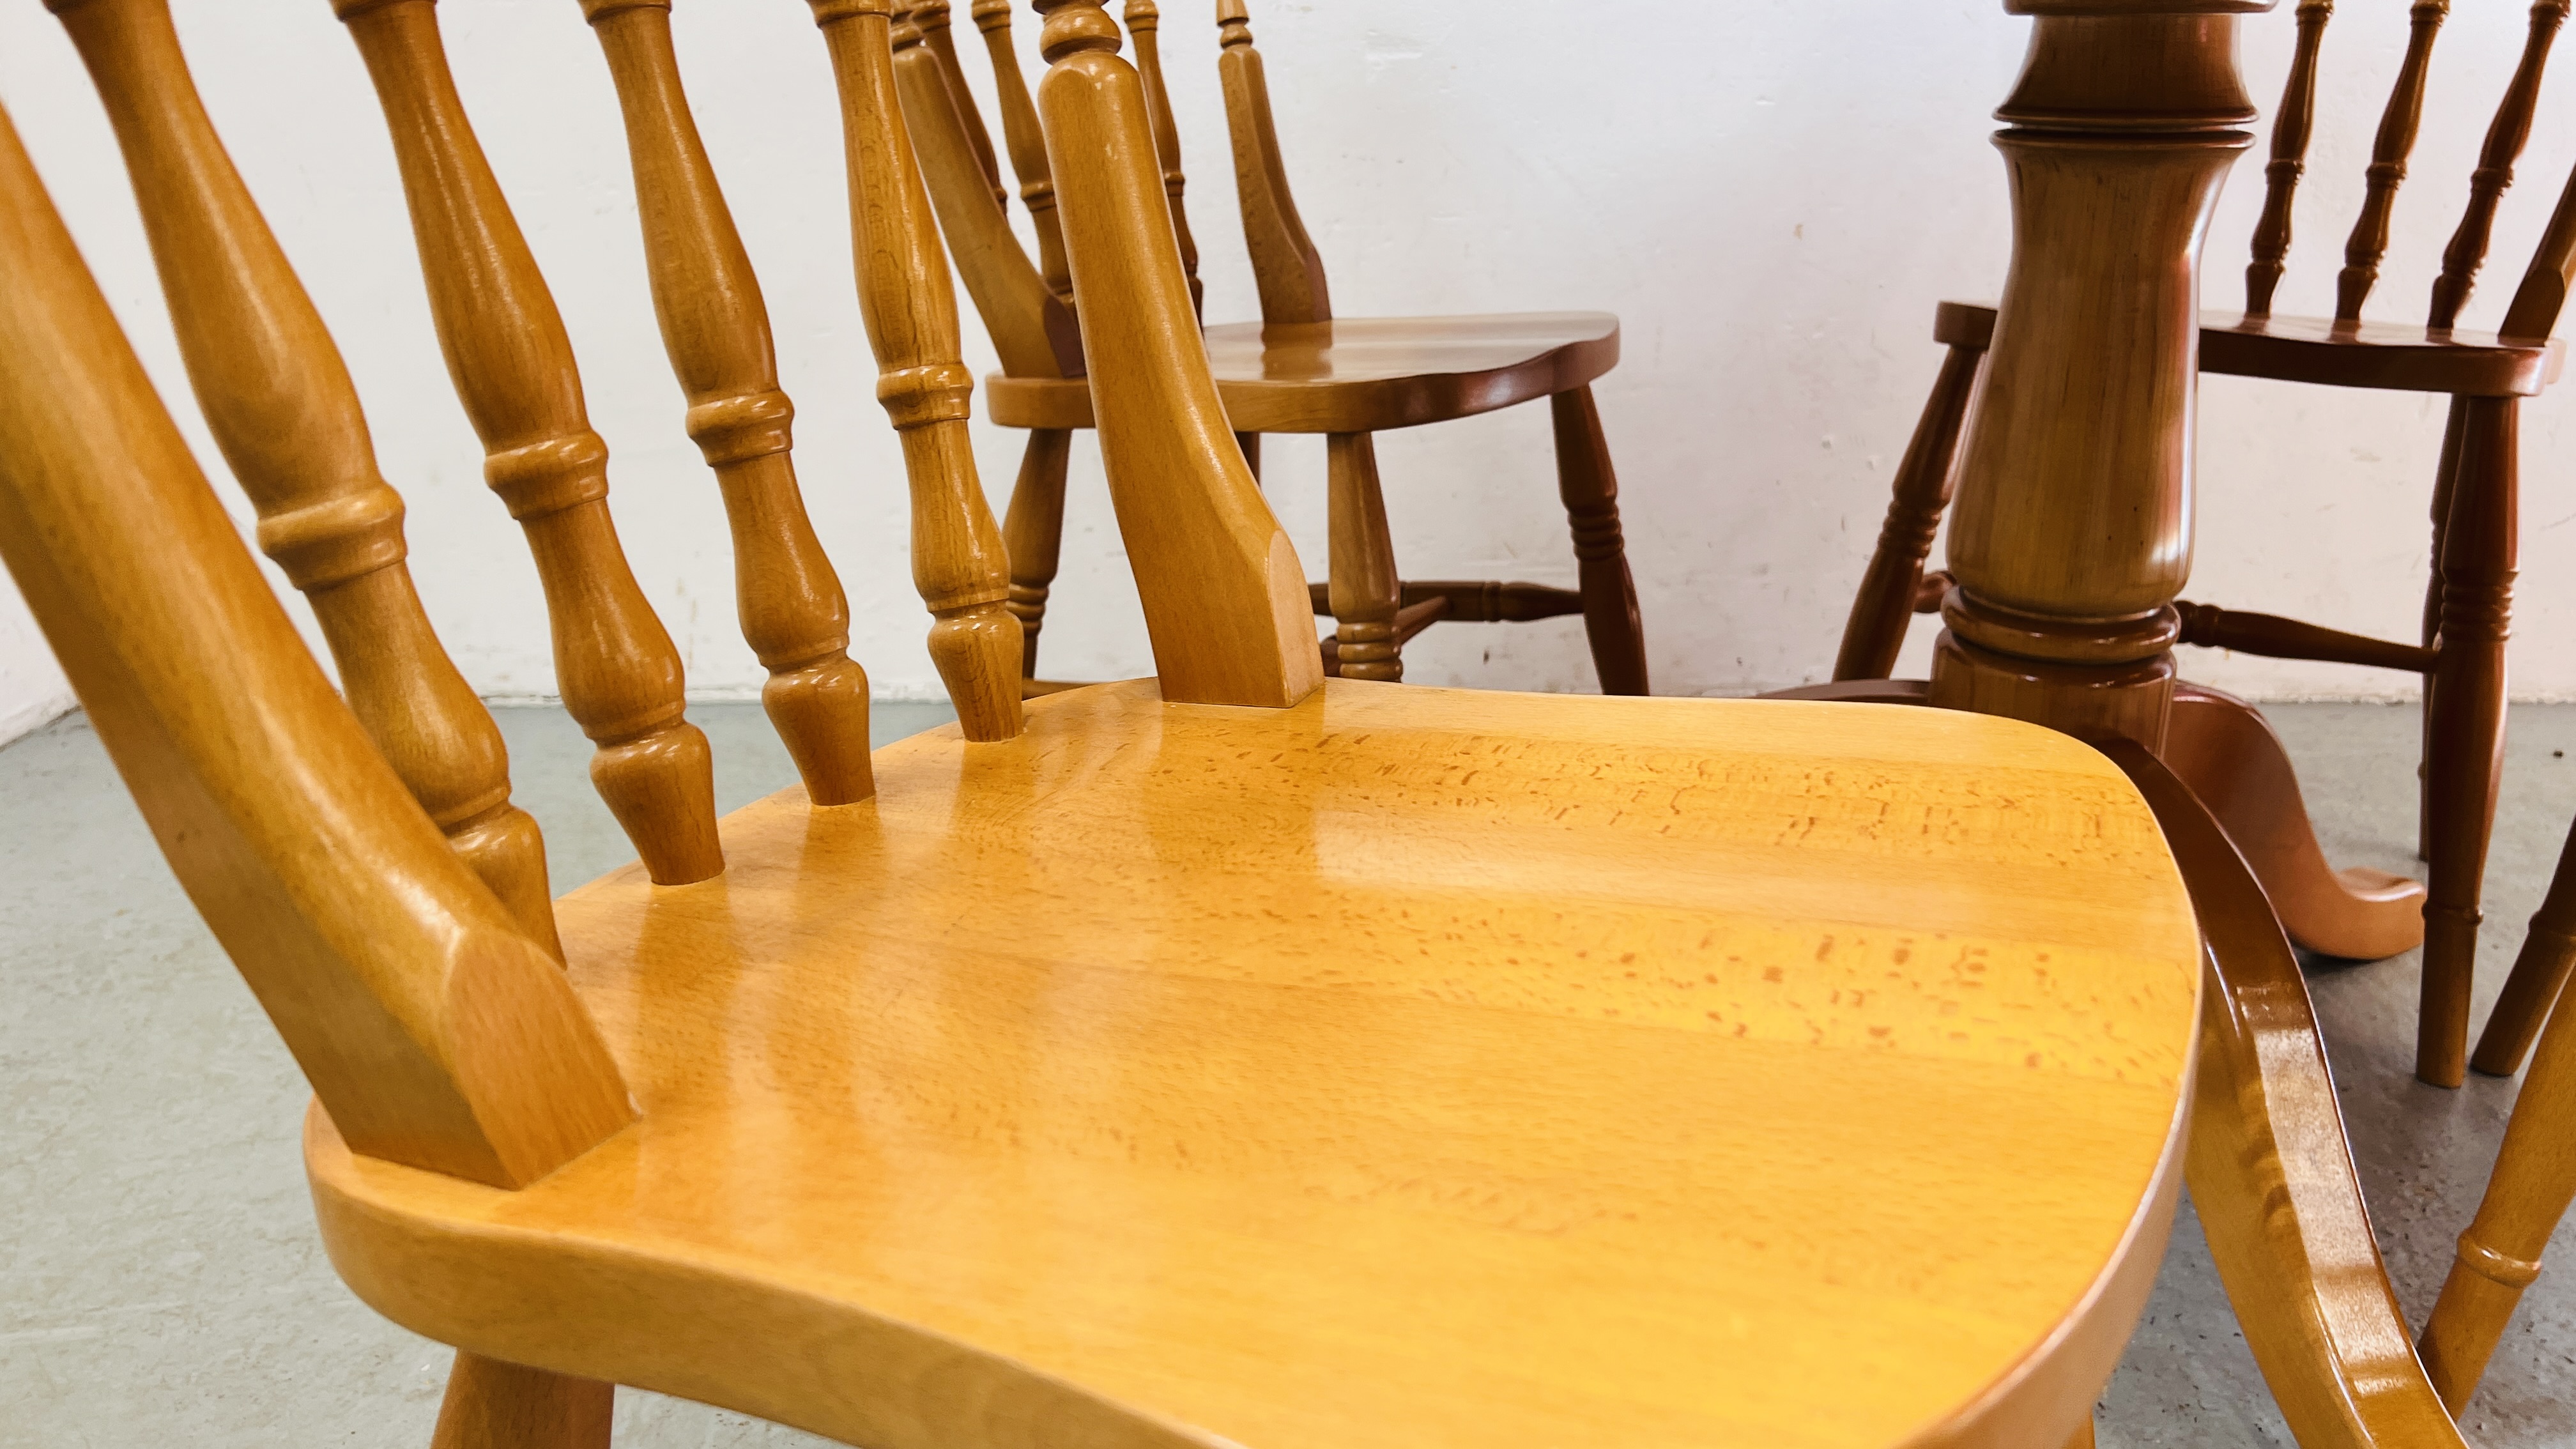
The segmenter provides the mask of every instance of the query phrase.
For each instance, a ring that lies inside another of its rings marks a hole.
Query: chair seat
[[[2259,377],[2336,386],[2484,396],[2536,395],[2557,379],[2563,365],[2564,345],[2556,340],[2503,339],[2492,333],[2378,322],[2339,324],[2329,319],[2302,317],[2248,318],[2237,312],[2212,310],[2202,313],[2200,366],[2203,373]],[[1983,347],[1990,345],[1996,310],[1990,305],[1944,302],[1936,315],[1935,337],[1941,344]]]
[[[1422,425],[1504,408],[1585,385],[1609,371],[1619,360],[1619,322],[1610,313],[1578,312],[1435,318],[1369,318],[1293,324],[1233,323],[1205,328],[1208,357],[1230,420],[1237,431],[1267,433],[1375,432]],[[1093,426],[1088,380],[993,376],[987,378],[987,404],[994,422],[1019,428],[1086,429]]]
[[[704,1399],[879,1449],[1004,1445],[1890,1444],[1939,1424],[2065,1429],[2115,1360],[2153,1277],[2173,1204],[2200,972],[2199,935],[2156,822],[2117,770],[2068,736],[1974,714],[1785,702],[1519,696],[1338,681],[1284,712],[1163,704],[1149,680],[1034,699],[1021,739],[967,745],[951,726],[879,751],[876,801],[818,812],[793,788],[727,818],[725,877],[659,889],[629,866],[559,902],[570,968],[642,1111],[636,1124],[528,1189],[506,1192],[350,1154],[317,1108],[307,1158],[329,1253],[360,1297],[414,1330],[500,1358]]]

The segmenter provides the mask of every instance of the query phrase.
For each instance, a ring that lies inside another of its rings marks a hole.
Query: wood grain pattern
[[[2083,745],[2010,722],[1939,712],[1756,702],[1527,696],[1334,681],[1290,711],[1168,705],[1147,682],[1039,699],[1021,739],[972,749],[950,727],[881,751],[879,799],[864,811],[814,816],[793,790],[729,818],[724,882],[651,896],[629,871],[566,898],[573,976],[634,1074],[642,1124],[529,1192],[506,1196],[349,1156],[317,1121],[307,1144],[331,1254],[363,1297],[401,1322],[505,1358],[656,1387],[887,1449],[1018,1444],[1356,1446],[1461,1443],[2059,1444],[2087,1413],[2144,1301],[2171,1209],[2197,1006],[2198,935],[2153,823],[2127,783]],[[1079,277],[1082,197],[1066,188]]]
[[[2266,196],[2251,243],[2252,258],[2246,272],[2247,299],[2245,313],[2247,319],[2269,317],[2272,298],[2292,241],[2292,209],[2298,183],[2302,177],[2313,121],[2316,76],[2323,35],[2333,9],[2333,0],[2301,0],[2296,11],[2297,37],[2290,73],[2275,118],[2269,158],[2265,170]]]
[[[564,975],[450,849],[308,654],[160,403],[36,176],[12,124],[0,117],[0,357],[0,552],[177,876],[296,1057],[341,1140],[374,1159],[506,1189],[534,1181],[618,1130],[631,1115],[615,1065]]]
[[[1382,432],[1476,415],[1582,387],[1608,372],[1620,359],[1618,318],[1605,313],[1534,313],[1458,317],[1342,319],[1312,324],[1227,323],[1204,328],[1203,347],[1232,427],[1250,433]],[[987,401],[994,421],[1014,427],[1083,429],[1094,425],[1089,383],[997,374],[987,379]]]
[[[2365,300],[2375,284],[2388,243],[2395,196],[2407,173],[2407,162],[2418,132],[2432,46],[2449,9],[2449,0],[2415,0],[2410,9],[2409,41],[2374,141],[2362,208],[2347,242],[2346,262],[2337,279],[2337,321],[2359,321]]]
[[[1154,137],[1183,268],[1188,281],[1194,313],[1203,316],[1204,288],[1199,275],[1199,252],[1187,221],[1185,202],[1186,182],[1177,123],[1164,79],[1159,52],[1159,10],[1153,0],[1126,0],[1121,17],[1136,52],[1136,63],[1146,94]]]
[[[1039,270],[1050,293],[1069,306],[1072,292],[1044,139],[1015,51],[1010,23],[1010,0],[975,0],[971,14],[986,40],[1013,170],[1040,244]]]
[[[114,124],[193,388],[220,450],[260,516],[259,543],[312,603],[353,711],[421,806],[532,938],[559,956],[541,834],[535,821],[511,802],[506,750],[495,722],[439,644],[408,571],[401,497],[384,481],[356,394],[340,354],[212,128],[177,42],[165,0],[53,0]]]
[[[2463,218],[2444,251],[2442,269],[2433,287],[2427,327],[2438,331],[2452,327],[2473,286],[2489,245],[2497,203],[2513,179],[2513,166],[2528,139],[2549,51],[2571,8],[2568,0],[2540,0],[2531,7],[2526,45],[2485,137]]]
[[[899,107],[891,49],[889,0],[808,0],[826,40],[843,113],[855,266],[863,316],[880,368],[878,396],[903,442],[911,494],[912,552],[915,586],[935,619],[928,648],[970,738],[985,742],[1009,738],[1020,730],[1021,629],[1007,608],[1007,564],[999,528],[984,497],[966,433],[972,380],[959,360],[958,325],[953,296],[926,194]]]
[[[1051,66],[1038,94],[1075,279],[1099,430],[1113,504],[1137,581],[1163,693],[1178,702],[1286,707],[1318,688],[1323,678],[1307,605],[1305,571],[1247,469],[1209,372],[1169,216],[1140,80],[1117,55],[1117,25],[1094,6],[1040,2],[1048,21],[1043,45]]]
[[[1244,0],[1217,0],[1220,40],[1219,74],[1225,100],[1243,230],[1252,261],[1263,320],[1267,323],[1318,323],[1331,320],[1332,312],[1322,260],[1301,221],[1289,186],[1268,95],[1264,63],[1254,43]]]
[[[2193,792],[2134,741],[2110,740],[2101,747],[2137,783],[2174,850],[2208,946],[2188,1167],[2192,1199],[2232,1306],[2274,1398],[2302,1449],[2465,1449],[2462,1439],[2413,1352],[2364,1206],[2304,977],[2256,879]]]
[[[655,309],[669,356],[687,402],[686,428],[719,480],[732,535],[738,610],[745,638],[768,673],[762,701],[816,805],[846,805],[871,795],[865,672],[849,658],[847,597],[806,513],[790,454],[793,405],[778,384],[769,320],[757,279],[712,170],[682,86],[669,31],[668,0],[583,0],[619,95],[634,177]]]
[[[596,746],[591,778],[658,881],[671,885],[707,879],[724,868],[714,828],[711,757],[705,737],[684,718],[684,678],[677,650],[640,591],[620,547],[607,504],[606,444],[589,428],[570,345],[554,303],[476,140],[448,70],[432,0],[333,0],[368,68],[393,141],[441,347],[461,402],[486,450],[485,478],[521,525],[545,588],[559,686],[567,708]]]

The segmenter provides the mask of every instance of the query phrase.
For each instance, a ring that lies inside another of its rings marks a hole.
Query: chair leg
[[[1602,691],[1614,695],[1644,695],[1650,692],[1640,616],[1617,507],[1617,483],[1594,398],[1588,386],[1553,395],[1551,401],[1561,497],[1569,517],[1578,566],[1587,635]]]
[[[2096,1441],[2094,1421],[2089,1415],[2067,1442],[2066,1449],[2096,1449]]]
[[[2520,1070],[2524,1059],[2560,997],[2576,961],[2576,823],[2572,826],[2543,902],[2530,921],[2528,931],[2505,986],[2487,1022],[2471,1060],[2472,1068],[2487,1075],[2510,1076]]]
[[[2460,1238],[2456,1258],[2419,1343],[2419,1355],[2446,1405],[2456,1414],[2473,1393],[2523,1291],[2536,1278],[2547,1243],[2576,1196],[2576,1022],[2563,1012],[2544,1036],[2508,1124],[2497,1163],[2473,1222]]]
[[[1235,436],[1248,468],[1257,484],[1261,479],[1261,434],[1252,432],[1237,432]]]
[[[1336,622],[1335,638],[1339,677],[1394,682],[1403,677],[1395,620],[1400,606],[1400,588],[1370,434],[1364,433],[1328,434],[1329,603]]]
[[[2442,622],[2428,732],[2429,870],[2417,1076],[2429,1084],[2457,1088],[2463,1077],[2483,874],[2496,800],[2504,721],[2505,651],[2516,550],[2517,400],[2509,398],[2467,398],[2444,544]]]
[[[432,1439],[432,1449],[607,1449],[611,1441],[613,1385],[527,1368],[458,1351]]]
[[[2431,549],[2421,629],[2421,643],[2428,648],[2436,646],[2441,634],[2443,579],[2442,560],[2458,468],[2466,407],[2466,398],[2452,398],[2431,506]],[[2431,853],[2430,739],[2434,678],[2426,675],[2421,702],[2422,728],[2419,734],[2419,837],[2416,852],[2418,860],[2429,860]]]
[[[1874,553],[1854,601],[1834,668],[1835,681],[1886,678],[1892,672],[1912,617],[1915,594],[1923,566],[1953,493],[1955,456],[1968,405],[1986,350],[1956,343],[1950,347],[1894,479],[1893,494]]]
[[[1007,609],[1021,621],[1024,635],[1023,679],[1035,679],[1039,636],[1051,583],[1058,572],[1071,433],[1065,430],[1037,429],[1030,434],[1005,517],[1004,538],[1011,571]]]

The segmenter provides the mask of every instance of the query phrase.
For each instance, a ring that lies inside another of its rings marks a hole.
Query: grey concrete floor
[[[316,1241],[295,1142],[306,1089],[285,1051],[170,877],[92,733],[74,716],[0,752],[0,1118],[0,1445],[426,1446],[449,1354],[375,1317],[337,1283]],[[2376,964],[2312,963],[2310,974],[2384,1254],[2412,1323],[2428,1311],[2486,1174],[2517,1084],[2475,1077],[2458,1093],[2421,1087],[2409,1076],[2418,963],[2412,955]],[[2185,1213],[2139,1334],[2108,1391],[2100,1425],[2105,1447],[2291,1444],[2230,1315],[2195,1222]],[[2339,863],[2413,870],[2412,708],[2316,705],[2269,710],[2296,758],[2329,853]],[[2481,1020],[2544,886],[2576,798],[2576,707],[2516,708],[2479,962]],[[2464,1426],[2484,1449],[2576,1445],[2576,1225],[2553,1244],[2561,1265],[2529,1292]],[[584,777],[588,746],[558,709],[502,709],[521,801],[543,822],[558,890],[632,857]],[[810,1445],[810,1437],[692,1404],[624,1391],[619,1410],[620,1447]],[[793,769],[754,705],[693,709],[716,745],[719,804],[728,810],[792,781]],[[880,743],[946,719],[944,706],[878,706]]]

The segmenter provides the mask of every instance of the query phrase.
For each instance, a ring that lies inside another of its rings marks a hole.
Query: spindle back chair
[[[2484,261],[2500,200],[2529,134],[2547,62],[2571,7],[2567,0],[2531,4],[2520,59],[2494,114],[2422,326],[2365,319],[2430,84],[2433,47],[2450,7],[2447,0],[2418,0],[2410,7],[2407,45],[2375,136],[2363,203],[2345,246],[2333,319],[2275,316],[2271,302],[2291,249],[2293,203],[2313,126],[2317,75],[2333,0],[2300,0],[2294,56],[2272,131],[2264,204],[2253,236],[2243,313],[2204,313],[2199,342],[2201,372],[2331,385],[2448,394],[2452,402],[2432,498],[2432,563],[2419,642],[2382,641],[2267,615],[2177,601],[2178,642],[2273,657],[2346,663],[2422,674],[2426,690],[2421,854],[2430,862],[2426,890],[2399,878],[2354,868],[2337,880],[2303,862],[2257,860],[2294,939],[2323,953],[2372,959],[2425,945],[2417,1074],[2430,1083],[2457,1085],[2466,1062],[2471,975],[2502,740],[2505,648],[2516,547],[2519,404],[2558,376],[2564,349],[2551,338],[2576,270],[2576,176],[2571,178],[2496,332],[2475,332],[2456,325]],[[1896,476],[1887,517],[1846,627],[1834,674],[1838,680],[1886,677],[1911,614],[1940,610],[1950,580],[1923,567],[1949,498],[1951,467],[1995,317],[1992,308],[1945,302],[1933,330],[1949,352]],[[2474,1063],[2483,1071],[2515,1071],[2566,972],[2564,962],[2518,966],[2480,1042]]]
[[[1126,1446],[1568,1442],[1631,1435],[1890,1444],[1928,1432],[2056,1444],[2083,1422],[2150,1285],[2177,1189],[2199,954],[2183,889],[2143,802],[2108,763],[2067,739],[2005,720],[1741,701],[1584,700],[1323,680],[1298,558],[1227,437],[1168,226],[1140,88],[1096,7],[1076,6],[1043,100],[1068,152],[1064,239],[1078,262],[1114,496],[1154,638],[1159,679],[1020,701],[996,528],[973,485],[953,302],[898,103],[888,0],[810,0],[842,104],[861,304],[912,485],[916,570],[961,721],[875,755],[872,796],[835,809],[794,788],[709,827],[725,882],[672,890],[651,856],[556,902],[485,868],[535,839],[507,810],[505,767],[406,586],[398,511],[329,338],[205,118],[161,0],[57,0],[124,143],[192,377],[280,555],[348,664],[339,701],[231,530],[0,113],[0,547],[173,865],[315,1085],[306,1160],[331,1261],[372,1306],[460,1351],[434,1443],[527,1449],[605,1446],[613,1381],[640,1384],[889,1449],[994,1449],[1047,1436]],[[599,468],[541,291],[447,84],[431,0],[343,6],[395,123],[451,358],[513,500],[579,501],[528,517],[559,599],[614,556]],[[625,106],[662,316],[697,434],[729,495],[785,507],[785,408],[654,0],[587,4]],[[628,820],[687,817],[691,740],[653,692],[593,670],[656,734],[598,724],[615,784],[679,782]],[[1885,984],[1919,932],[1961,945],[2027,1010],[1998,1036]],[[785,729],[852,678],[777,647]],[[1787,985],[1841,942],[1869,955],[1870,994]],[[812,601],[820,552],[769,532],[760,553]],[[1962,820],[1958,834],[1883,840],[1890,809]],[[1417,841],[1476,840],[1474,883]],[[1870,1292],[1818,1290],[1818,1244]],[[2007,765],[2022,783],[2005,821],[1987,785]],[[1925,870],[1975,889],[1909,892]],[[495,257],[445,257],[471,231]],[[801,751],[809,779],[849,757]],[[1796,1215],[1790,1239],[1739,1229]]]
[[[1290,194],[1259,55],[1242,4],[1220,3],[1222,74],[1247,239],[1264,320],[1205,328],[1206,344],[1238,442],[1257,476],[1262,433],[1325,433],[1327,440],[1330,577],[1310,587],[1312,609],[1337,621],[1324,647],[1327,672],[1384,681],[1402,678],[1402,643],[1436,621],[1518,622],[1580,613],[1604,692],[1645,693],[1648,675],[1608,447],[1589,384],[1618,360],[1617,319],[1597,313],[1335,320],[1322,267]],[[1069,433],[1093,425],[1049,161],[1013,43],[1008,0],[977,0],[971,11],[990,55],[1006,149],[1039,245],[1034,266],[1011,230],[985,125],[956,62],[949,0],[924,0],[900,16],[895,42],[907,115],[950,248],[1004,366],[986,390],[994,420],[1031,430],[1005,523],[1012,565],[1012,605],[1027,631],[1030,673],[1060,555]],[[1370,435],[1494,410],[1543,397],[1551,399],[1559,483],[1577,557],[1578,589],[1481,581],[1400,581]],[[1194,311],[1203,300],[1177,127],[1162,72],[1159,11],[1153,0],[1128,0],[1123,13],[1146,93],[1160,170]]]

